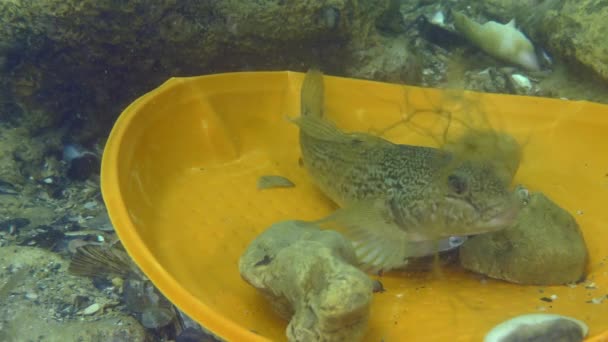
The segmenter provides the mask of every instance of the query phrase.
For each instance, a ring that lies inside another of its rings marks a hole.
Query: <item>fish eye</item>
[[[451,191],[453,191],[455,194],[460,195],[464,194],[467,190],[467,182],[463,177],[453,174],[452,174],[448,176],[448,185]]]

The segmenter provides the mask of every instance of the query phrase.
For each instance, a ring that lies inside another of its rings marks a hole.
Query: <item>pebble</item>
[[[588,326],[583,322],[571,317],[552,314],[527,314],[512,318],[497,325],[485,336],[484,342],[515,341],[553,341],[558,335],[560,341],[582,341],[588,333]]]
[[[151,329],[157,329],[165,326],[169,324],[173,320],[175,316],[175,312],[169,308],[151,307],[146,307],[142,313],[141,322],[144,327]]]
[[[84,315],[91,315],[95,313],[100,310],[101,306],[100,304],[96,303],[94,303],[83,310],[82,313]]]
[[[39,296],[35,293],[33,292],[29,292],[25,294],[25,297],[28,299],[32,300],[36,300],[38,297]]]
[[[532,87],[531,81],[525,76],[520,74],[512,74],[511,77],[517,86],[518,86],[526,90],[530,90]]]
[[[378,280],[374,280],[373,283],[373,292],[376,293],[381,293],[386,291],[382,283]]]
[[[585,274],[588,257],[588,251],[581,231],[573,216],[542,193],[532,193],[527,205],[522,208],[517,217],[517,221],[514,226],[494,233],[482,234],[470,238],[460,247],[459,256],[461,265],[467,269],[490,277],[516,283],[530,285],[556,285],[567,284],[579,281]]]

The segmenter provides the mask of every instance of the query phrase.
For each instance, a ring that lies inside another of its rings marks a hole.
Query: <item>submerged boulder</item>
[[[584,277],[588,254],[583,236],[574,218],[568,212],[561,208],[542,193],[535,193],[530,195],[529,201],[519,214],[516,223],[513,227],[494,233],[478,235],[466,241],[460,249],[460,257],[461,265],[466,269],[492,277],[515,283],[531,285],[553,285],[577,282]]]

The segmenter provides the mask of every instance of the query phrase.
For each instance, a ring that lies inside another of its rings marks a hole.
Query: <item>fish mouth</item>
[[[482,227],[492,230],[497,230],[509,227],[515,224],[520,208],[518,205],[509,205],[505,210],[501,210],[500,212],[481,224],[481,228]]]

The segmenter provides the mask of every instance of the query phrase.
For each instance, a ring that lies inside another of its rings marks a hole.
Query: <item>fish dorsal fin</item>
[[[393,143],[380,137],[365,133],[358,132],[346,133],[341,130],[332,122],[325,118],[310,116],[302,116],[295,118],[286,118],[291,122],[297,125],[304,134],[315,139],[331,142],[340,143],[350,143],[360,147],[359,143],[366,147],[381,146],[389,147],[394,145]]]
[[[504,26],[511,27],[514,29],[518,29],[516,27],[516,23],[515,18],[512,19]]]
[[[297,125],[304,134],[319,140],[341,142],[347,140],[344,133],[330,121],[320,117],[308,116],[302,116],[294,118],[286,118],[291,122]]]
[[[311,69],[306,73],[301,90],[301,115],[304,116],[318,117],[319,118],[323,117],[324,107],[324,84],[323,75],[319,69]]]
[[[351,241],[355,250],[361,268],[369,272],[387,271],[407,265],[409,236],[405,231],[401,229],[394,223],[387,219],[382,207],[383,200],[369,200],[351,204],[339,209],[327,217],[316,222],[338,231]]]

